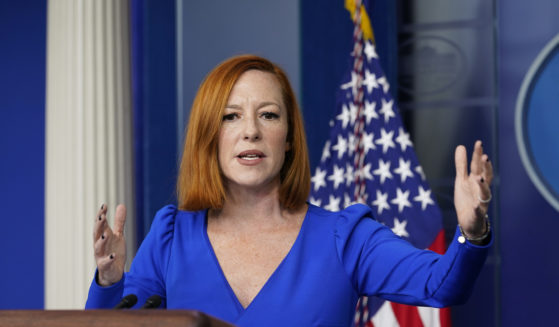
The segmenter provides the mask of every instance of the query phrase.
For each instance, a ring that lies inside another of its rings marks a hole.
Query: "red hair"
[[[223,113],[233,86],[241,75],[248,70],[257,70],[273,74],[279,82],[288,117],[288,130],[287,141],[290,147],[286,154],[284,163],[280,172],[280,188],[279,192],[280,202],[285,208],[296,209],[304,205],[308,197],[310,189],[310,169],[303,120],[292,88],[284,71],[276,65],[266,59],[251,55],[244,55],[230,58],[219,65],[210,72],[202,83],[193,102],[180,167],[177,186],[177,195],[180,209],[194,211],[209,208],[218,209],[222,207],[226,196],[217,156],[218,142]]]

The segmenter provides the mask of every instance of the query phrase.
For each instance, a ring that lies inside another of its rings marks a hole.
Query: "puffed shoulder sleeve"
[[[156,214],[149,232],[143,241],[134,258],[129,272],[124,274],[123,279],[119,282],[109,287],[102,287],[98,285],[94,279],[91,285],[86,306],[86,308],[102,308],[111,307],[118,303],[123,296],[130,294],[135,294],[139,300],[134,307],[140,307],[144,304],[146,299],[153,295],[159,295],[162,299],[162,307],[166,307],[166,290],[165,283],[168,263],[171,252],[175,221],[177,213],[176,207],[172,205],[168,205],[159,210]]]
[[[155,217],[150,230],[148,234],[142,243],[133,261],[130,271],[126,276],[124,293],[129,294],[136,294],[138,298],[137,308],[144,304],[146,299],[153,295],[158,295],[163,299],[162,304],[166,306],[166,290],[165,283],[168,264],[171,252],[175,221],[177,210],[175,206],[169,205],[158,211]]]
[[[482,267],[488,252],[488,246],[476,246],[467,242],[459,243],[457,233],[444,256],[431,251],[418,249],[393,233],[390,229],[372,219],[372,213],[368,207],[363,205],[354,205],[339,213],[335,233],[337,251],[343,265],[357,293],[361,295],[375,295],[391,301],[408,304],[441,307],[464,303],[470,295],[472,287]]]

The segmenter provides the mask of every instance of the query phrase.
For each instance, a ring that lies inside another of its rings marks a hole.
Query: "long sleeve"
[[[124,287],[125,273],[120,281],[112,285],[105,287],[101,286],[96,282],[98,271],[95,271],[95,276],[90,286],[87,301],[85,307],[87,309],[108,309],[112,308],[117,305],[122,297]]]
[[[468,242],[458,243],[459,229],[444,256],[431,251],[418,249],[396,235],[388,228],[371,219],[372,215],[368,206],[354,205],[341,212],[336,227],[336,242],[338,253],[356,291],[361,295],[375,295],[391,301],[408,304],[441,307],[464,303],[470,295],[473,286],[486,258],[490,244],[486,246],[476,246]]]
[[[117,304],[123,296],[130,294],[135,294],[138,298],[138,303],[133,307],[141,307],[148,298],[153,295],[159,295],[162,299],[162,307],[166,307],[166,275],[173,237],[175,218],[177,210],[174,206],[166,206],[157,212],[150,231],[142,243],[132,263],[130,272],[124,274],[123,278],[117,283],[108,287],[103,287],[97,284],[95,277],[90,287],[88,297],[86,304],[86,309],[101,308],[110,308]]]

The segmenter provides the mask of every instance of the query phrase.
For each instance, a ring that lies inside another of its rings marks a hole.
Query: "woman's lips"
[[[248,150],[240,153],[237,156],[239,162],[244,165],[255,165],[261,162],[266,156],[261,151],[255,150]]]

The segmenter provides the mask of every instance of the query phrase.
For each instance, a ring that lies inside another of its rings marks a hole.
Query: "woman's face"
[[[275,76],[270,73],[256,70],[249,70],[241,75],[235,84],[231,92],[222,118],[223,120],[219,136],[218,155],[219,164],[225,179],[225,187],[238,186],[256,189],[260,189],[279,184],[279,174],[284,162],[286,151],[290,149],[287,142],[288,126],[287,111],[283,103],[280,85]]]

